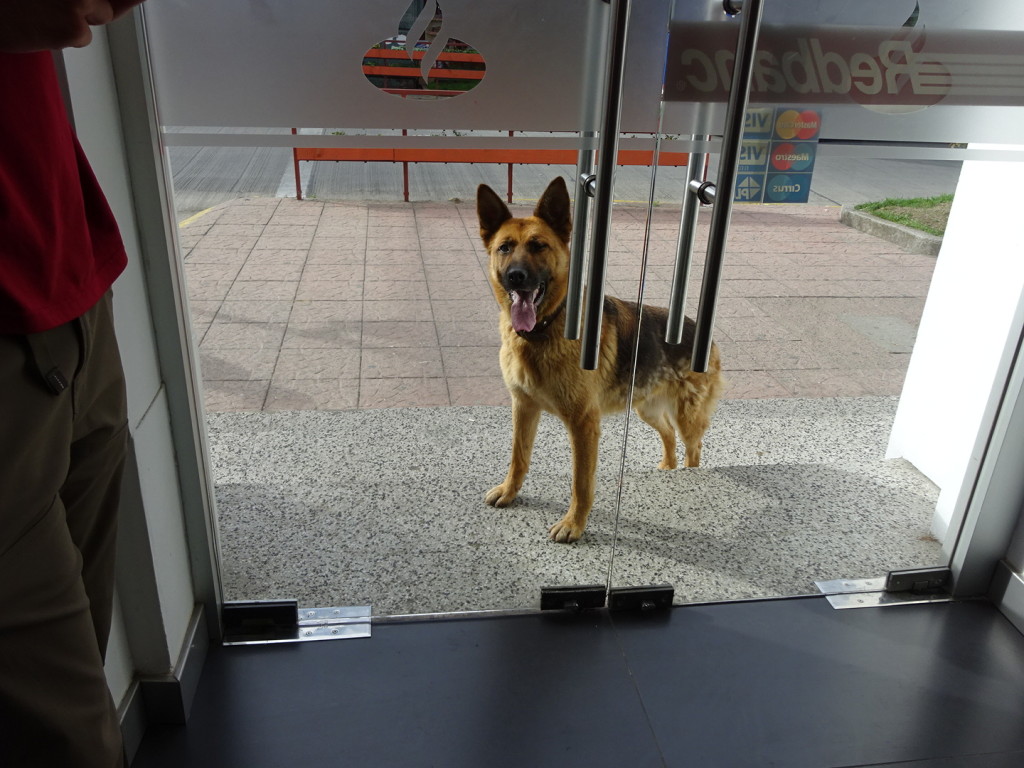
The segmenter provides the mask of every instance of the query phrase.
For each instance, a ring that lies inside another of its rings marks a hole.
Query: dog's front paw
[[[549,538],[554,541],[560,543],[572,543],[580,539],[583,533],[583,526],[578,524],[575,520],[567,515],[549,529]]]
[[[485,502],[489,505],[501,508],[506,507],[512,503],[517,497],[517,490],[506,483],[503,483],[489,490],[485,496]]]

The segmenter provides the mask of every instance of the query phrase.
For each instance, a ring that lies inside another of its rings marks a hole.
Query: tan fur
[[[549,529],[550,538],[559,542],[574,542],[582,536],[593,501],[601,416],[626,409],[630,367],[623,364],[623,353],[631,355],[640,323],[635,305],[612,298],[606,300],[598,368],[594,372],[580,369],[580,342],[564,339],[564,312],[560,312],[539,337],[524,339],[513,330],[510,295],[502,280],[510,266],[522,265],[530,271],[547,277],[545,293],[537,308],[537,325],[557,312],[566,295],[569,263],[568,246],[571,227],[568,192],[560,177],[549,185],[531,217],[513,218],[501,199],[485,184],[478,189],[477,204],[481,236],[490,256],[488,274],[500,310],[501,370],[512,399],[513,442],[510,466],[505,480],[485,495],[485,503],[502,508],[513,502],[527,474],[541,410],[549,412],[561,418],[569,433],[573,461],[571,501],[566,515]],[[685,467],[699,465],[703,437],[723,386],[718,348],[713,347],[708,373],[694,373],[678,351],[653,344],[648,323],[664,322],[664,310],[644,306],[643,322],[648,344],[641,346],[632,406],[638,415],[661,435],[663,446],[662,470],[676,468],[676,433],[685,445]]]

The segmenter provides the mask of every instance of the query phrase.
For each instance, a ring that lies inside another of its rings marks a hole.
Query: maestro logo
[[[785,142],[776,145],[773,149],[771,159],[772,170],[783,171],[805,172],[810,169],[814,161],[816,149],[813,145]]]
[[[362,62],[363,73],[369,82],[381,91],[403,98],[441,98],[459,96],[478,86],[484,77],[486,65],[480,52],[464,41],[446,36],[443,31],[443,16],[440,4],[435,0],[413,0],[399,21],[396,34],[377,43],[364,54]]]

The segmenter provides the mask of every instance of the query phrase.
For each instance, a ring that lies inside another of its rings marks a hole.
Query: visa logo
[[[751,109],[746,111],[744,127],[745,131],[755,133],[769,133],[771,128],[773,112],[769,109]]]
[[[767,142],[745,142],[741,144],[740,150],[739,163],[745,166],[765,166],[769,158],[769,148]]]

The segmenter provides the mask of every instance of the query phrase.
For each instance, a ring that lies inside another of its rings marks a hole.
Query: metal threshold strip
[[[537,609],[489,610],[373,617],[371,606],[299,608],[295,600],[228,602],[223,609],[224,645],[249,645],[361,638],[371,637],[372,623],[395,623],[536,614]],[[861,579],[840,579],[814,582],[816,587],[835,609],[840,609],[949,602],[953,599],[947,590],[953,574],[947,566],[892,571],[884,577]],[[659,612],[673,607],[674,589],[670,584],[607,588],[603,585],[576,585],[541,588],[540,611],[578,612],[595,609],[613,612]]]

